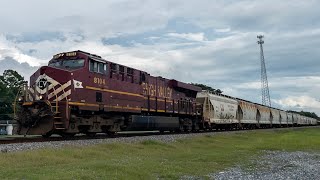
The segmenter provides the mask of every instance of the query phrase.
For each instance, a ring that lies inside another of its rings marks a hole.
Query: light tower
[[[267,76],[266,68],[265,63],[263,48],[263,43],[264,43],[263,39],[264,37],[263,35],[259,35],[256,37],[260,40],[256,42],[260,45],[260,50],[261,68],[261,83],[262,99],[262,103],[263,105],[271,107],[271,104],[269,90]]]

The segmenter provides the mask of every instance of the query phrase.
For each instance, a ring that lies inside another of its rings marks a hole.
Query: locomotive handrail
[[[34,85],[36,84],[33,84],[33,85],[29,87],[25,84],[21,85],[23,86],[20,86],[15,98],[13,105],[14,117],[16,117],[17,110],[17,106],[18,98],[22,97],[22,93],[23,95],[23,100],[24,102],[29,101],[34,101],[38,99],[37,96],[39,92],[37,90]],[[59,113],[59,99],[58,95],[59,94],[55,91],[59,88],[61,88],[64,95],[66,93],[64,88],[62,84],[58,82],[58,84],[54,85],[52,83],[53,90],[52,94],[54,95],[55,99],[54,101],[55,107],[53,111],[56,113]],[[64,98],[60,99],[60,100],[65,99],[66,101],[66,116],[68,119],[68,96],[67,96]],[[53,106],[49,100],[49,99],[46,101],[50,103],[46,103],[50,106],[51,111]],[[48,99],[48,92],[49,94],[48,85],[46,89],[47,97]],[[32,99],[29,99],[29,93],[32,97]],[[33,91],[28,92],[29,89],[33,89]],[[56,85],[60,86],[57,88],[54,86],[58,86]],[[42,94],[39,94],[39,98],[41,95]],[[33,87],[35,88],[32,88]]]
[[[53,86],[53,90],[55,91],[53,91],[55,98],[55,113],[57,114],[59,113],[58,109],[59,111],[59,104],[58,93],[56,93],[56,89],[54,84]],[[65,97],[66,103],[66,117],[68,120],[68,96]],[[64,87],[63,89],[63,85],[62,84],[58,82],[59,88],[60,86],[63,92],[64,95],[66,93]],[[50,101],[51,110],[52,108],[52,106]]]
[[[20,86],[16,95],[15,99],[13,103],[13,118],[17,117],[16,116],[16,113],[17,101],[20,96],[21,92],[24,91],[26,86],[25,83],[21,86]],[[26,98],[25,96],[24,99]]]

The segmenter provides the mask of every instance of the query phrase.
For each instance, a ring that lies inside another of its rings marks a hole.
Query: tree
[[[0,81],[5,87],[5,88],[9,89],[9,92],[14,94],[14,95],[18,93],[19,87],[20,87],[25,83],[24,78],[17,72],[13,70],[5,70],[2,76],[0,76]]]
[[[219,94],[223,93],[221,92],[224,92],[219,89],[215,89],[209,86],[202,84],[195,83],[191,83],[192,85],[197,86],[201,88],[203,89],[201,90],[206,90],[213,93]]]
[[[299,112],[291,110],[290,110],[287,112],[295,113],[308,117],[314,118],[320,120],[320,116],[319,118],[317,114],[313,112],[309,112],[303,111]]]
[[[19,89],[19,87],[25,83],[24,78],[17,72],[13,70],[5,70],[2,76],[1,74],[0,77],[0,120],[3,116],[4,118],[3,114],[11,114],[13,111],[12,103],[14,101]]]

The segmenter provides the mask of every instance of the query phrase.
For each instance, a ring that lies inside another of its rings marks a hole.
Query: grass
[[[11,153],[4,153],[0,154],[0,169],[1,179],[106,179],[154,179],[158,178],[171,179],[178,179],[182,176],[187,175],[203,176],[205,179],[205,175],[222,170],[237,163],[246,163],[250,158],[254,158],[264,150],[306,151],[313,151],[320,152],[320,128],[312,128],[308,129],[267,131],[253,131],[245,133],[240,133],[220,134],[213,136],[203,136],[190,139],[179,140],[178,142],[166,144],[156,141],[148,140],[140,143],[130,144],[115,143],[83,147],[66,147],[58,150],[46,149],[31,151]]]

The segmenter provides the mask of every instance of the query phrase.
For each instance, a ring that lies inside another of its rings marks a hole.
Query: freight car
[[[146,72],[107,61],[96,55],[81,51],[75,51],[57,54],[49,61],[48,66],[44,66],[38,69],[30,78],[30,87],[24,86],[18,98],[16,117],[19,125],[17,129],[17,134],[41,134],[44,136],[49,136],[54,133],[64,136],[72,136],[78,133],[84,133],[88,135],[93,135],[100,132],[111,134],[123,130],[149,130],[172,131],[190,131],[193,129],[199,129],[198,125],[201,118],[198,117],[196,102],[196,93],[202,90],[199,87],[174,80],[170,80],[165,78],[152,76]]]
[[[203,121],[205,125],[204,127],[208,129],[239,129],[243,128],[245,129],[264,128],[281,127],[302,126],[313,125],[317,125],[317,120],[312,118],[306,117],[295,113],[291,113],[278,109],[251,102],[245,100],[224,95],[220,94],[214,94],[207,91],[202,91],[197,94],[197,101],[203,105],[202,114]]]
[[[171,79],[152,76],[146,72],[102,59],[100,56],[81,51],[74,51],[56,54],[49,62],[47,66],[40,67],[30,78],[30,86],[26,84],[22,87],[17,97],[15,109],[15,116],[18,123],[16,130],[18,134],[40,134],[47,137],[53,134],[59,134],[63,136],[72,136],[78,133],[84,133],[90,136],[100,133],[114,134],[116,132],[126,130],[146,130],[173,131],[177,132],[219,129],[236,129],[243,128],[247,129],[296,126],[301,125],[314,125],[318,122],[313,119],[247,101],[229,96],[207,92],[198,87]]]

